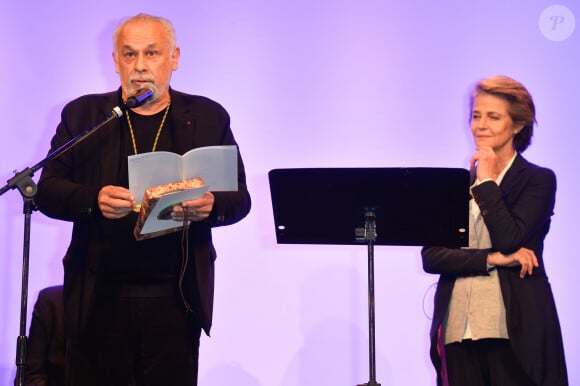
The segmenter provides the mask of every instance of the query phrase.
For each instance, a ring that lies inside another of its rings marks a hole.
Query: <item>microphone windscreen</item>
[[[154,95],[156,90],[154,85],[148,83],[146,86],[139,88],[131,97],[127,98],[126,105],[129,108],[133,108],[138,107],[142,105],[151,100]]]

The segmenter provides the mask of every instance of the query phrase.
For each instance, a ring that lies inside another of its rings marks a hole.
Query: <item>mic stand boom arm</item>
[[[17,386],[24,386],[24,370],[26,362],[27,343],[26,330],[29,267],[30,233],[31,215],[34,209],[34,197],[37,191],[37,186],[32,179],[35,172],[41,168],[49,161],[63,154],[111,121],[122,116],[124,110],[117,106],[112,111],[109,115],[102,120],[71,139],[66,143],[53,151],[45,158],[32,167],[28,167],[19,172],[15,172],[15,176],[8,180],[6,185],[0,189],[0,196],[9,190],[18,188],[24,200],[24,212],[25,216],[22,273],[21,309],[20,316],[20,334],[17,339],[16,359],[17,373]]]
[[[8,180],[6,185],[0,189],[0,196],[9,190],[18,187],[22,194],[24,189],[29,195],[31,187],[26,183],[22,183],[32,177],[36,171],[43,167],[47,162],[63,154],[95,132],[97,130],[111,121],[122,116],[123,114],[123,109],[118,106],[116,106],[109,115],[102,120],[71,139],[66,143],[56,149],[45,158],[32,167],[28,167],[19,172],[15,172],[15,176]]]

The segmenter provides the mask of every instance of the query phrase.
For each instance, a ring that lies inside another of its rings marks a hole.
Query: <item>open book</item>
[[[161,213],[182,202],[200,197],[207,191],[237,191],[237,146],[212,146],[193,149],[182,155],[164,151],[144,153],[128,157],[129,171],[129,189],[138,200],[138,206],[140,214],[134,230],[135,237],[139,240],[154,237],[181,229],[182,224],[168,218]],[[202,187],[193,180],[197,178],[203,180]]]
[[[182,229],[183,223],[172,220],[170,216],[174,205],[178,205],[182,202],[202,196],[207,190],[201,178],[192,178],[155,186],[146,189],[140,206],[138,219],[134,228],[134,235],[137,240],[141,240],[155,237],[174,232]]]

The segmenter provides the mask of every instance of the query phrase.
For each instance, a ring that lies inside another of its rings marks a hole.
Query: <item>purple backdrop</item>
[[[354,385],[368,381],[366,247],[276,245],[267,177],[272,168],[301,167],[372,167],[417,166],[465,167],[473,149],[468,130],[467,94],[477,79],[494,74],[507,74],[525,83],[536,100],[539,124],[531,147],[525,154],[531,161],[553,168],[559,179],[556,209],[544,256],[560,313],[571,384],[580,384],[580,349],[577,274],[580,264],[572,249],[578,234],[579,205],[575,199],[580,188],[575,153],[580,137],[577,125],[580,55],[580,38],[573,19],[580,11],[576,1],[529,0],[476,2],[415,0],[400,2],[377,0],[304,1],[228,0],[185,2],[83,2],[64,0],[37,2],[0,1],[0,80],[4,91],[0,98],[1,133],[0,152],[2,182],[44,157],[64,103],[82,94],[109,91],[119,86],[111,57],[112,31],[121,18],[141,11],[166,16],[174,22],[183,56],[172,83],[175,89],[207,96],[220,101],[231,113],[232,125],[245,160],[254,207],[244,222],[214,232],[218,250],[215,322],[211,338],[202,338],[200,384],[206,386],[233,384],[239,386]],[[434,385],[434,374],[428,358],[428,330],[435,277],[422,272],[418,247],[378,247],[375,252],[376,265],[377,379],[382,385]],[[15,345],[19,330],[23,220],[21,196],[14,190],[0,197],[0,292],[0,384],[9,384],[15,375]],[[62,282],[61,260],[68,241],[70,226],[35,213],[32,223],[28,320],[39,289]]]

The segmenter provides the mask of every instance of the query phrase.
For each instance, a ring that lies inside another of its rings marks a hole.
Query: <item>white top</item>
[[[458,277],[455,282],[446,318],[444,323],[445,339],[445,344],[462,341],[464,339],[503,338],[508,339],[505,307],[501,292],[497,270],[492,270],[489,275]],[[472,197],[470,201],[469,236],[469,249],[488,249],[492,247],[488,230],[481,215],[479,207]],[[499,185],[516,158],[517,152],[499,175],[495,182]],[[472,187],[484,182],[476,180]]]

